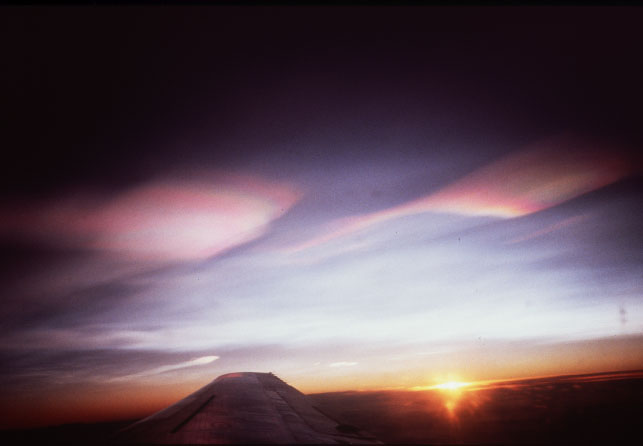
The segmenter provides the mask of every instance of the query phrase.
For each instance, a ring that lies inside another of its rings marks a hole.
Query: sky
[[[641,9],[623,8],[446,8],[376,7],[305,8],[301,7],[167,8],[7,8],[0,14],[2,121],[0,177],[0,321],[1,428],[143,416],[172,403],[226,372],[244,371],[273,372],[303,392],[423,387],[446,381],[488,380],[643,368],[642,136],[640,129],[643,67],[639,57]]]

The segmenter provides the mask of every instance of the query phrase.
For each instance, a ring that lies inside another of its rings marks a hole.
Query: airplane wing
[[[283,444],[304,443],[349,444],[382,444],[373,437],[354,427],[342,424],[316,408],[306,396],[271,373],[256,373],[244,372],[222,375],[204,387],[171,406],[137,422],[118,432],[112,440],[116,443],[192,444],[199,443],[279,443]]]

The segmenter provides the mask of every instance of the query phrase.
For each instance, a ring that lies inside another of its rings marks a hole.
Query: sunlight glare
[[[454,391],[460,389],[460,388],[469,386],[473,383],[460,382],[456,381],[451,381],[439,384],[432,386],[432,388],[442,390],[447,390]]]

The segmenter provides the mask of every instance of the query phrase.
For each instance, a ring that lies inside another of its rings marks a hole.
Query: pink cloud
[[[290,248],[288,252],[298,252],[333,240],[385,221],[427,212],[451,213],[469,216],[488,216],[502,218],[519,217],[551,207],[583,194],[610,184],[628,175],[632,169],[625,156],[617,150],[577,138],[561,137],[533,145],[489,164],[424,197],[376,212],[337,220],[322,234]]]
[[[186,260],[207,258],[263,235],[270,223],[285,213],[301,196],[292,186],[270,182],[248,175],[200,174],[189,179],[168,179],[153,181],[109,198],[80,194],[55,203],[46,203],[41,206],[24,206],[20,209],[5,209],[2,213],[7,217],[0,231],[17,233],[51,241],[104,251],[119,253],[135,260]]]
[[[618,180],[630,173],[630,166],[625,157],[613,148],[571,137],[565,137],[542,142],[510,155],[473,172],[463,178],[416,203],[414,207],[436,211],[460,213],[467,215],[484,215],[502,217],[515,217],[525,215],[554,206],[588,192],[601,188]]]

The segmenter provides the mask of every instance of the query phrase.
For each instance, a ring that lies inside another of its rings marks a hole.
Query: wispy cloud
[[[164,178],[152,181],[113,196],[97,196],[80,191],[61,200],[37,205],[27,204],[0,209],[1,218],[0,233],[24,235],[54,243],[119,254],[125,259],[163,261],[177,261],[207,258],[254,239],[264,234],[270,223],[285,213],[300,198],[300,193],[291,186],[267,181],[250,175],[212,174],[193,176],[188,180],[180,178]]]
[[[354,366],[358,364],[358,362],[346,361],[341,361],[339,362],[334,362],[330,364],[329,363],[329,367],[334,367],[332,368],[341,367],[347,367]]]
[[[577,138],[561,137],[539,143],[493,162],[426,196],[381,211],[339,219],[331,222],[324,232],[304,242],[290,247],[287,251],[291,253],[302,251],[357,232],[377,224],[404,217],[428,212],[460,214],[466,216],[486,216],[500,218],[509,218],[527,215],[559,204],[583,194],[615,182],[632,172],[627,159],[616,150]]]
[[[554,223],[536,231],[534,231],[522,236],[514,238],[506,243],[512,244],[519,243],[537,238],[542,236],[576,224],[586,220],[590,217],[586,214],[584,215],[579,215],[567,218],[564,219],[558,222]]]
[[[203,365],[211,363],[220,358],[217,356],[204,356],[176,364],[161,366],[141,372],[113,378],[112,381],[128,380],[152,376],[179,369]]]

